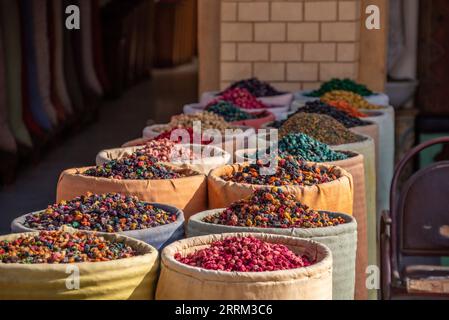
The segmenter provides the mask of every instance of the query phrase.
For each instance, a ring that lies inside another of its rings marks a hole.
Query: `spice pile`
[[[298,256],[285,245],[270,243],[260,240],[254,237],[231,237],[223,240],[214,242],[208,247],[182,257],[180,253],[176,253],[174,257],[177,261],[190,266],[211,270],[217,270],[229,272],[257,272],[287,270],[310,266],[312,264],[307,256]]]
[[[207,139],[203,137],[196,139],[194,139],[194,134],[193,129],[194,128],[191,127],[187,128],[174,128],[166,131],[162,133],[153,139],[153,140],[157,140],[168,139],[176,143],[198,143],[203,145],[207,145],[211,143],[212,141],[211,139]],[[182,132],[176,131],[180,129],[184,130],[183,133],[187,133],[190,140],[188,141],[183,141],[183,134],[178,134]]]
[[[269,108],[265,104],[261,102],[247,90],[239,88],[234,88],[236,89],[231,89],[224,92],[213,101],[212,103],[222,100],[230,102],[240,108],[247,109],[260,109]]]
[[[0,241],[0,262],[5,263],[34,264],[61,264],[87,262],[95,262],[108,261],[132,257],[138,255],[132,248],[121,242],[112,242],[105,239],[92,233],[86,233],[78,232],[73,234],[61,231],[42,231],[37,235],[24,234],[12,241]]]
[[[133,196],[128,196],[116,193],[97,195],[90,194],[78,197],[70,201],[62,201],[58,204],[51,205],[44,211],[27,216],[23,226],[37,230],[49,230],[47,231],[59,230],[62,226],[67,225],[73,228],[81,230],[107,232],[120,232],[152,228],[168,224],[175,222],[177,218],[176,213],[170,213],[147,202],[139,201],[137,197]]]
[[[218,115],[211,112],[204,111],[192,114],[180,114],[172,117],[171,121],[167,126],[167,131],[176,128],[192,128],[195,121],[200,121],[202,130],[213,129],[218,129],[223,135],[226,129],[232,129],[233,127],[222,117]]]
[[[367,109],[371,110],[376,109],[381,109],[383,107],[371,104],[361,96],[352,92],[339,90],[335,90],[327,93],[321,97],[321,100],[326,103],[333,105],[333,102],[344,101],[352,107],[358,109]]]
[[[238,108],[230,102],[226,101],[214,101],[206,106],[206,111],[211,112],[218,115],[223,117],[227,122],[231,122],[247,120],[256,118],[255,116]]]
[[[246,166],[240,166],[237,171],[222,176],[220,177],[226,181],[230,181],[238,183],[243,183],[257,185],[270,185],[274,186],[293,185],[303,185],[308,186],[330,182],[339,178],[334,171],[334,167],[327,168],[308,164],[292,156],[288,155],[278,159],[278,164],[275,175],[269,175],[261,174],[260,171],[263,167],[268,166],[263,164],[260,160]]]
[[[317,90],[311,92],[306,96],[315,97],[320,97],[331,91],[340,90],[352,92],[357,94],[361,96],[369,96],[374,93],[365,86],[366,85],[359,84],[349,79],[337,79],[335,78],[328,81],[321,85],[321,87]]]
[[[250,78],[233,83],[225,92],[236,88],[245,89],[249,92],[256,97],[264,97],[275,96],[280,95],[285,93],[277,90],[267,82],[263,82],[256,78]]]
[[[280,139],[278,143],[278,149],[280,152],[289,154],[299,158],[300,159],[305,161],[318,162],[326,162],[344,160],[348,158],[346,154],[339,152],[331,150],[328,145],[322,143],[312,138],[305,134],[301,133],[292,133],[294,134],[289,134]]]
[[[324,114],[330,116],[342,124],[347,128],[351,128],[361,126],[365,126],[370,124],[369,122],[361,120],[360,117],[366,117],[366,115],[351,107],[352,110],[345,110],[341,109],[337,106],[332,106],[320,101],[316,100],[316,101],[307,102],[305,106],[297,111],[300,112],[311,113]],[[357,115],[355,117],[352,111],[355,111]]]
[[[303,133],[319,141],[328,145],[338,145],[359,142],[365,139],[361,136],[357,135],[349,130],[341,123],[329,116],[320,114],[308,113],[297,113],[286,120],[279,130],[280,137],[283,137],[291,133]]]
[[[184,177],[185,175],[174,171],[165,165],[158,163],[158,160],[149,156],[143,152],[138,151],[128,156],[117,160],[113,160],[106,162],[100,166],[89,169],[81,173],[83,175],[95,177],[100,177],[116,179],[120,180],[124,179],[139,180],[174,179]]]
[[[326,213],[313,210],[298,201],[293,194],[283,192],[281,188],[274,187],[270,189],[262,189],[255,191],[250,197],[235,202],[222,212],[203,218],[203,222],[231,226],[266,228],[317,228],[340,225],[347,222],[341,217],[332,218]]]

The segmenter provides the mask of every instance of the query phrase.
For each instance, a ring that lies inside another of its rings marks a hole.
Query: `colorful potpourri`
[[[328,145],[339,145],[364,141],[365,138],[352,132],[336,120],[329,116],[320,114],[308,113],[297,113],[289,118],[281,127],[279,130],[279,135],[281,138],[292,133],[303,133],[319,141]]]
[[[167,131],[176,128],[193,128],[195,122],[201,122],[201,130],[215,129],[221,132],[219,133],[225,134],[225,129],[233,129],[234,127],[226,121],[223,117],[211,112],[205,111],[192,114],[180,114],[172,117],[171,121],[167,126]]]
[[[344,101],[350,106],[357,109],[367,109],[369,110],[382,109],[383,107],[371,104],[361,96],[352,92],[339,90],[335,90],[327,93],[321,97],[321,101],[332,105],[339,101]]]
[[[326,100],[326,103],[331,106],[341,111],[345,112],[349,115],[356,118],[364,118],[368,116],[367,114],[361,112],[356,108],[351,105],[347,102],[343,100]]]
[[[169,139],[174,142],[177,143],[195,143],[205,145],[209,145],[212,141],[212,139],[208,139],[204,137],[198,138],[194,137],[194,132],[192,127],[184,128],[179,127],[166,131],[165,131],[153,139],[156,140]],[[183,135],[179,134],[177,133],[179,133],[178,129],[182,129],[185,134],[185,131],[188,135],[190,140],[188,141],[183,141]]]
[[[267,82],[261,81],[256,78],[251,78],[249,79],[245,79],[234,83],[225,90],[224,92],[231,90],[236,88],[245,89],[249,92],[256,97],[270,97],[284,94],[284,92],[280,92]]]
[[[175,171],[164,164],[158,163],[158,159],[149,156],[143,152],[139,151],[120,159],[108,161],[103,164],[79,173],[86,176],[109,178],[120,180],[126,179],[133,180],[150,180],[173,179],[185,177],[186,175]]]
[[[244,227],[267,228],[317,228],[335,226],[346,223],[345,219],[341,217],[331,217],[328,213],[315,211],[298,201],[294,195],[286,192],[279,188],[274,187],[269,189],[260,189],[255,191],[251,196],[233,203],[223,211],[203,218],[203,222],[222,225]]]
[[[228,272],[257,272],[274,271],[295,269],[309,266],[313,264],[306,255],[299,256],[289,249],[286,245],[271,243],[250,236],[248,237],[231,237],[221,240],[213,242],[206,248],[194,252],[184,257],[179,253],[174,254],[174,258],[182,264],[209,270],[218,270]]]
[[[236,88],[225,91],[211,103],[215,103],[222,100],[230,102],[235,105],[243,109],[264,109],[270,107],[261,102],[247,90],[239,88]]]
[[[163,162],[176,161],[187,160],[191,160],[195,159],[195,155],[190,149],[180,145],[168,139],[161,139],[157,140],[153,140],[146,143],[144,147],[138,150],[140,152],[146,154],[151,157],[153,157]]]
[[[223,117],[227,122],[231,122],[247,120],[256,118],[256,116],[242,110],[234,105],[230,102],[226,101],[214,101],[206,107],[206,111],[211,112]]]
[[[345,110],[341,109],[337,106],[329,105],[321,101],[317,100],[315,101],[311,101],[306,103],[304,107],[299,109],[298,112],[322,114],[330,116],[342,124],[347,128],[351,128],[361,126],[365,126],[371,123],[358,118],[366,117],[367,115],[362,113],[356,109],[349,106],[350,108],[349,110]]]
[[[285,136],[279,140],[278,145],[278,150],[283,153],[289,154],[299,158],[300,159],[305,161],[318,162],[328,162],[344,160],[348,158],[346,154],[330,149],[328,145],[322,143],[312,138],[305,134],[301,133],[293,133]]]
[[[295,185],[301,185],[310,186],[330,182],[338,179],[339,178],[335,172],[335,167],[324,167],[316,165],[308,164],[290,155],[282,157],[278,157],[278,164],[274,175],[270,175],[260,174],[260,170],[264,167],[268,167],[269,165],[260,160],[245,166],[240,166],[237,171],[221,176],[223,180],[232,182],[259,185],[270,185],[274,186]]]
[[[350,79],[339,79],[335,78],[323,83],[319,89],[306,94],[306,96],[315,97],[320,97],[331,91],[338,90],[352,92],[364,97],[369,96],[375,94],[363,84],[359,84],[354,81]]]
[[[16,240],[4,240],[0,241],[0,262],[7,264],[13,263],[24,264],[62,264],[88,262],[98,262],[115,260],[127,258],[139,255],[136,251],[122,242],[112,242],[94,233],[77,232],[72,234],[64,231],[40,231],[37,235],[31,234],[26,234],[20,235]]]
[[[178,219],[176,213],[168,212],[149,203],[141,201],[135,196],[129,196],[117,193],[113,193],[98,195],[88,193],[87,195],[78,197],[69,201],[61,201],[60,203],[49,206],[46,210],[26,216],[24,226],[31,229],[52,231],[58,230],[63,226],[68,226],[76,229],[89,231],[112,232],[123,232],[127,231],[147,229],[169,224],[174,222]]]

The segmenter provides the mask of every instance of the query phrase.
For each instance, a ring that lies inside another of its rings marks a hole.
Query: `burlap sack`
[[[161,204],[152,204],[170,213],[176,213],[177,219],[172,223],[156,227],[138,230],[134,230],[119,232],[117,233],[145,242],[158,250],[162,249],[173,242],[184,238],[184,215],[182,211],[174,207]],[[33,215],[40,212],[33,212],[14,219],[11,225],[11,233],[22,233],[39,231],[26,227],[24,224],[26,220],[27,216]],[[88,233],[92,231],[84,231]]]
[[[143,255],[134,257],[104,262],[91,262],[68,264],[8,264],[0,263],[0,299],[5,300],[65,300],[69,299],[112,300],[150,300],[154,298],[159,268],[159,260],[157,250],[144,242],[121,235],[115,234],[97,233],[107,239],[114,241],[123,241]],[[68,284],[72,284],[70,278],[71,274],[75,275],[75,270],[79,270],[79,282],[80,286],[78,290],[69,289]],[[14,234],[5,236],[0,236],[0,240],[14,240],[23,234]]]
[[[182,164],[191,169],[207,175],[212,170],[227,164],[231,162],[231,155],[227,152],[218,147],[212,146],[190,145],[185,145],[186,148],[190,148],[195,153],[195,147],[199,149],[198,159],[191,160],[170,162],[172,164],[178,165]],[[96,165],[101,165],[108,161],[122,158],[131,154],[142,147],[128,147],[126,148],[119,148],[103,150],[98,153],[96,159]],[[209,157],[201,157],[201,155],[213,155]],[[193,146],[193,149],[190,147]]]
[[[338,300],[350,300],[354,299],[354,294],[356,271],[357,228],[356,218],[347,215],[335,213],[327,213],[331,216],[339,216],[344,218],[348,223],[336,226],[310,229],[294,228],[282,229],[284,228],[257,228],[228,226],[208,223],[202,221],[203,218],[223,211],[225,209],[215,209],[196,214],[190,218],[187,228],[187,237],[194,237],[213,234],[245,232],[251,232],[281,235],[313,240],[325,245],[331,250],[333,259],[333,299]]]
[[[56,202],[63,200],[69,200],[81,195],[91,192],[97,194],[115,192],[137,196],[140,200],[145,201],[170,205],[182,210],[187,221],[191,214],[203,211],[207,208],[207,185],[206,176],[187,168],[176,168],[181,172],[194,175],[177,179],[155,180],[122,180],[84,176],[79,173],[91,168],[87,167],[86,168],[70,169],[66,170],[60,175],[57,187],[57,197]]]
[[[191,238],[176,242],[164,249],[161,256],[162,267],[156,294],[156,300],[327,300],[332,299],[332,256],[330,250],[325,246],[316,242],[297,238],[277,235],[254,233],[233,233],[227,234],[213,235]],[[212,242],[234,236],[248,236],[250,235],[267,242],[285,244],[297,254],[305,254],[311,257],[316,257],[316,263],[308,267],[295,269],[270,272],[227,272],[202,269],[182,264],[174,259],[175,253],[187,254],[203,248]]]
[[[296,195],[298,200],[314,209],[335,212],[340,212],[353,215],[353,196],[354,188],[352,176],[346,171],[338,167],[336,172],[340,176],[337,180],[326,183],[313,186],[300,186],[296,185],[282,186],[283,189]],[[245,184],[225,181],[219,176],[234,172],[243,166],[247,166],[248,163],[224,166],[211,171],[208,177],[209,208],[212,209],[227,207],[232,203],[248,196],[252,194],[254,190],[267,187],[269,186]]]

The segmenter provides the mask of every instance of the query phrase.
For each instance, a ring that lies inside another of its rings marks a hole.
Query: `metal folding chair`
[[[438,265],[410,263],[414,257],[418,259],[424,257],[440,257],[449,256],[449,161],[441,161],[433,164],[413,174],[399,191],[398,186],[398,180],[407,163],[424,149],[442,143],[449,143],[449,137],[443,137],[426,142],[417,146],[408,152],[396,167],[390,191],[390,211],[385,211],[381,218],[380,232],[381,262],[381,274],[382,298],[387,299],[411,297],[428,297],[449,298],[449,267]]]

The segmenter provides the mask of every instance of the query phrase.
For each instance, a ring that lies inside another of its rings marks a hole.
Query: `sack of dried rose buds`
[[[255,232],[291,236],[309,239],[319,242],[329,247],[333,255],[333,299],[354,299],[357,240],[357,224],[355,218],[342,213],[334,213],[313,210],[297,200],[295,196],[278,188],[256,190],[251,196],[235,202],[225,209],[215,209],[196,214],[190,218],[186,232],[188,237],[194,237],[215,234],[243,232]]]
[[[328,300],[332,298],[332,257],[329,249],[325,246],[313,241],[285,236],[256,233],[231,233],[190,238],[176,242],[166,247],[161,255],[162,265],[156,296],[157,300],[282,300],[286,299],[303,300]]]

